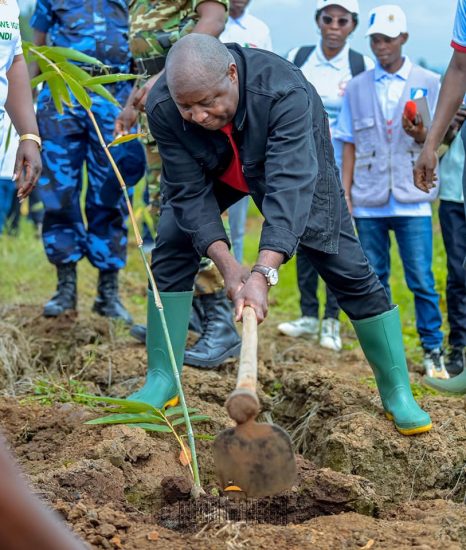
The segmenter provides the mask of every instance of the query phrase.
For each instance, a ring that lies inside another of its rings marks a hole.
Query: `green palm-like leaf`
[[[38,51],[47,57],[55,61],[60,62],[65,61],[66,59],[83,63],[92,65],[96,65],[104,68],[105,70],[105,65],[101,61],[96,58],[83,53],[73,49],[55,46],[52,47],[48,46],[41,46],[39,47],[33,47]]]
[[[139,427],[147,431],[156,432],[172,433],[171,432],[173,431],[166,425],[153,424],[145,423],[132,423],[127,425],[130,427]]]
[[[66,73],[62,73],[63,78],[73,94],[82,107],[87,110],[91,109],[92,101],[89,95],[83,87],[72,77]]]
[[[134,414],[113,414],[106,416],[90,420],[84,423],[89,425],[112,424],[119,424],[142,423],[152,423],[159,424],[164,421],[162,417],[157,415],[152,414],[140,413]]]
[[[53,70],[42,73],[32,79],[31,78],[30,84],[31,82],[31,88],[35,88],[36,86],[42,82],[46,81],[51,78],[55,76],[57,76],[57,72]]]
[[[128,134],[117,138],[107,145],[108,148],[111,147],[134,140],[135,139],[146,137],[144,133],[131,133],[133,134]]]
[[[178,406],[174,407],[169,407],[164,413],[166,417],[169,417],[183,414],[183,407],[181,406]],[[199,412],[199,409],[190,407],[192,408],[187,408],[188,414],[196,413]]]
[[[153,414],[160,415],[160,411],[156,408],[149,404],[143,402],[118,398],[99,396],[88,394],[74,394],[78,397],[92,401],[107,403],[111,405],[114,405],[120,409],[128,413],[135,413],[150,412]]]
[[[200,422],[210,420],[210,417],[207,415],[190,415],[190,418],[191,422]],[[174,426],[177,426],[183,424],[185,424],[185,420],[184,417],[180,417],[170,423]]]
[[[63,82],[61,78],[57,75],[48,79],[48,83],[53,101],[56,109],[59,114],[63,114],[64,112],[61,93],[60,94],[60,90],[62,90],[61,85]]]
[[[88,76],[87,80],[86,80],[81,83],[85,86],[91,85],[96,85],[111,84],[117,82],[132,80],[139,78],[141,78],[137,75],[128,74],[122,73],[116,73],[112,74],[91,77]]]
[[[57,67],[63,72],[67,73],[72,77],[79,83],[82,85],[84,81],[89,79],[89,74],[84,70],[75,64],[65,61],[63,62],[57,63]]]
[[[86,85],[86,87],[95,93],[101,96],[114,104],[118,106],[120,106],[119,102],[116,99],[103,85],[97,84],[95,85]]]

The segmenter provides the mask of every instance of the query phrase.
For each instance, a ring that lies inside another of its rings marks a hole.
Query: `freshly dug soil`
[[[123,328],[95,316],[64,317],[59,320],[44,320],[36,307],[17,307],[2,310],[0,365],[0,426],[37,495],[53,507],[92,548],[140,549],[169,548],[212,549],[220,548],[419,549],[466,549],[466,413],[464,399],[423,393],[418,400],[432,415],[434,430],[416,437],[402,437],[384,417],[370,371],[360,351],[326,352],[308,341],[279,337],[271,320],[260,327],[259,374],[263,421],[272,420],[289,430],[298,452],[298,482],[289,492],[271,499],[245,500],[222,497],[215,475],[210,440],[197,441],[202,483],[207,494],[196,501],[190,499],[191,482],[188,469],[179,460],[180,450],[174,438],[166,434],[152,434],[127,426],[88,426],[83,423],[97,415],[94,409],[69,401],[69,393],[86,391],[124,397],[144,382],[145,350],[127,336]],[[197,433],[214,435],[231,423],[222,404],[235,384],[236,362],[232,360],[217,370],[205,371],[185,367],[183,377],[187,403],[211,417],[209,421],[196,426]]]

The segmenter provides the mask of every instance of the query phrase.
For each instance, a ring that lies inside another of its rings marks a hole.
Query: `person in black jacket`
[[[167,58],[166,73],[151,90],[146,106],[151,132],[157,141],[163,162],[161,215],[152,260],[152,269],[159,288],[180,370],[190,310],[193,282],[201,256],[208,256],[213,260],[224,278],[228,295],[234,301],[237,321],[241,319],[243,306],[254,307],[259,323],[267,315],[269,287],[278,283],[278,267],[292,257],[299,243],[352,321],[364,351],[374,371],[386,414],[405,436],[431,429],[431,418],[417,404],[412,396],[404,353],[398,308],[391,306],[384,289],[365,257],[353,229],[334,159],[327,117],[319,96],[297,67],[272,53],[231,44],[227,47],[212,37],[193,34],[183,38],[174,45]],[[230,244],[221,219],[222,212],[247,194],[251,196],[265,218],[261,233],[257,263],[250,271],[239,264],[229,250]],[[176,386],[161,333],[160,318],[149,297],[148,329],[154,338],[148,348],[149,361],[147,381],[139,398],[159,407],[176,397]]]

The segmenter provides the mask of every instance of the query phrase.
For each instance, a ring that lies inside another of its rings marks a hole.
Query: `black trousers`
[[[354,321],[374,316],[389,310],[390,306],[387,295],[377,276],[365,257],[358,239],[355,234],[345,200],[341,200],[342,218],[338,254],[330,254],[318,251],[303,244],[301,248],[302,252],[312,263],[319,274],[333,293],[343,311]],[[200,257],[193,247],[191,237],[182,231],[177,224],[173,210],[169,204],[163,204],[155,244],[152,256],[152,270],[159,290],[164,292],[187,291],[192,289],[195,276],[199,267]],[[243,194],[220,183],[216,188],[217,201],[222,212],[241,198]]]
[[[463,261],[466,256],[466,218],[463,204],[450,201],[440,200],[439,217],[447,259],[447,281],[446,292],[448,319],[450,327],[449,340],[449,345],[459,347],[466,346],[466,271],[463,267]]]
[[[299,245],[296,256],[297,274],[298,286],[300,293],[300,303],[301,311],[303,316],[319,317],[319,303],[317,294],[318,284],[318,274],[314,266],[306,253],[302,249],[302,245]],[[326,300],[324,318],[330,318],[337,319],[339,314],[339,307],[336,299],[334,295],[326,285]]]

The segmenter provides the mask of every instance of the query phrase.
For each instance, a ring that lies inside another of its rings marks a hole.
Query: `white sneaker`
[[[342,347],[342,343],[340,335],[340,322],[336,319],[328,318],[322,320],[320,343],[319,341],[321,347],[335,351],[341,351]]]
[[[316,317],[304,316],[298,319],[288,322],[280,323],[277,328],[282,333],[288,336],[295,337],[305,336],[309,336],[313,339],[317,340],[318,335],[319,331],[319,321]]]
[[[448,372],[446,369],[444,361],[443,350],[438,348],[431,350],[424,350],[423,366],[428,377],[440,379],[449,379],[450,377]]]

